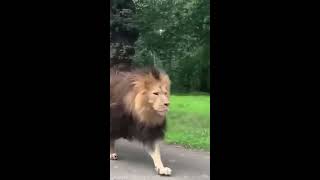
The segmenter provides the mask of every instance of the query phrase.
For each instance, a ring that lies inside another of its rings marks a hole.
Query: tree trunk
[[[135,52],[133,46],[138,37],[138,30],[134,23],[132,18],[134,11],[134,4],[132,0],[111,0],[110,3],[110,43],[110,67],[117,65],[126,66],[124,67],[130,66],[132,62],[132,58]]]

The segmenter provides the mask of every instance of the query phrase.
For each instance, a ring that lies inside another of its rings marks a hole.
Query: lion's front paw
[[[110,160],[117,160],[118,159],[118,155],[116,153],[112,153],[111,155],[110,153]]]
[[[166,167],[162,167],[160,168],[156,168],[156,170],[159,175],[163,175],[170,176],[172,172],[172,170],[170,168]]]

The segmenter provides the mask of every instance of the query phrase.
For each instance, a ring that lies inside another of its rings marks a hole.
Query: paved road
[[[119,158],[117,161],[110,161],[110,168],[111,180],[205,180],[210,179],[210,152],[204,152],[187,150],[181,147],[173,145],[160,144],[161,150],[162,160],[164,165],[172,169],[172,175],[168,177],[162,176],[157,175],[154,168],[153,162],[151,158],[139,143],[135,142],[129,142],[125,140],[117,140],[116,143],[116,147]]]

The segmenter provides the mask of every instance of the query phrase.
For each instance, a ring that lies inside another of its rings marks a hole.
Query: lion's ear
[[[136,89],[140,92],[145,91],[147,87],[148,83],[148,78],[138,75],[134,76],[132,76],[131,79],[131,83],[134,87]]]
[[[145,90],[149,89],[150,86],[156,81],[151,73],[147,73],[149,74],[144,75],[141,80],[142,81],[144,86],[143,89]]]
[[[169,76],[167,74],[163,74],[165,75],[162,75],[161,79],[162,83],[163,84],[168,87],[169,90],[170,88],[171,82]]]

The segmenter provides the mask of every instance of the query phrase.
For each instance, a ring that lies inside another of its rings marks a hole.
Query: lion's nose
[[[169,105],[169,103],[165,103],[164,105],[168,107]]]

